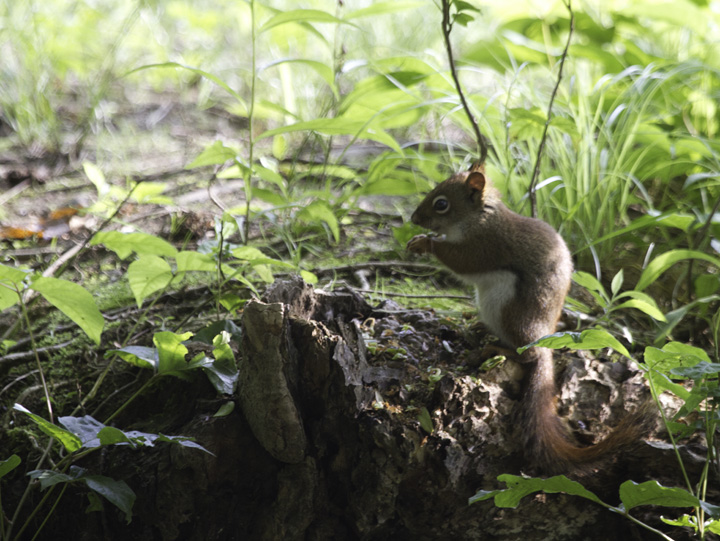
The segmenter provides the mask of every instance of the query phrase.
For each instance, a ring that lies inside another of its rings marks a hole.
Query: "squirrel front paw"
[[[412,253],[423,254],[432,252],[432,238],[427,235],[422,234],[414,237],[407,243],[406,249]]]

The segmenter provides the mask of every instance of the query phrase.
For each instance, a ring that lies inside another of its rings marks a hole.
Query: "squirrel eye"
[[[441,195],[437,197],[433,200],[433,209],[439,214],[443,214],[447,212],[450,207],[450,203],[446,197]]]

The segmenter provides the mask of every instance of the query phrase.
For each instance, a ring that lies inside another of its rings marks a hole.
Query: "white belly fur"
[[[509,271],[494,271],[485,273],[472,275],[463,275],[462,278],[476,287],[476,300],[479,318],[491,331],[503,341],[507,341],[502,330],[502,311],[504,307],[515,295],[516,291],[517,275]]]

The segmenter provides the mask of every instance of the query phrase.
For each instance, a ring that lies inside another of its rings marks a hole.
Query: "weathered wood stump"
[[[375,309],[351,289],[326,293],[295,279],[272,285],[262,302],[249,302],[242,315],[243,335],[239,358],[238,408],[229,416],[214,418],[217,402],[196,399],[188,419],[145,429],[193,436],[216,456],[175,447],[140,453],[113,449],[103,468],[105,474],[125,479],[138,495],[133,522],[126,526],[112,509],[90,515],[77,539],[290,540],[459,540],[492,539],[511,540],[652,539],[626,520],[590,502],[558,494],[527,497],[518,509],[497,509],[491,501],[468,506],[468,499],[480,489],[504,488],[496,479],[502,473],[518,474],[527,469],[519,446],[521,429],[514,420],[521,389],[522,368],[511,361],[483,373],[476,368],[472,348],[461,331],[427,312],[402,310],[389,301]],[[583,419],[590,435],[616,423],[630,405],[638,402],[643,378],[620,364],[604,363],[580,358],[558,369],[560,411],[571,419]],[[590,481],[612,501],[619,480],[664,476],[674,460],[666,447],[645,445],[625,458],[615,477],[604,471]],[[59,519],[55,531],[70,531],[71,520]]]

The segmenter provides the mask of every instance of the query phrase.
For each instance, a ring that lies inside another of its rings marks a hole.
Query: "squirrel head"
[[[471,225],[493,211],[499,199],[499,195],[486,176],[484,166],[476,162],[468,171],[456,174],[436,186],[423,200],[413,214],[411,220],[415,224],[433,231],[441,235],[445,235],[447,240],[451,242],[461,242]]]

